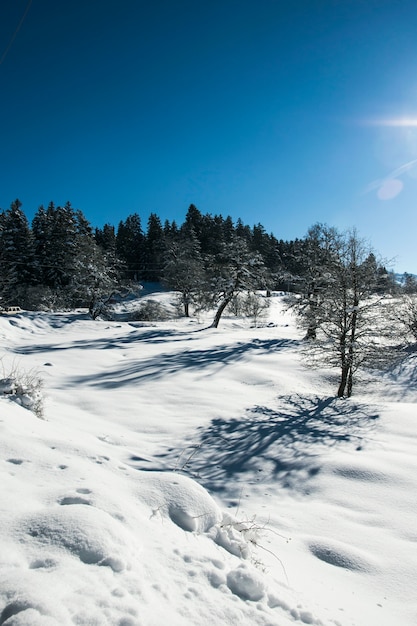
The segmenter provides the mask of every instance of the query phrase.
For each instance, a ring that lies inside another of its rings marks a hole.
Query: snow
[[[224,316],[218,329],[208,328],[212,317],[148,323],[90,321],[85,311],[49,314],[26,312],[10,318],[0,317],[2,381],[0,407],[0,624],[7,626],[87,625],[92,626],[175,626],[225,624],[272,626],[312,624],[319,626],[414,626],[417,622],[417,500],[416,357],[411,352],[406,363],[388,373],[376,375],[349,400],[334,398],[335,382],[330,371],[306,369],[300,357],[300,334],[290,313],[285,313],[281,296],[272,298],[267,320],[256,329],[246,320]],[[44,419],[14,401],[10,372],[36,372],[43,378]],[[172,302],[173,294],[162,292],[148,296],[163,303]]]

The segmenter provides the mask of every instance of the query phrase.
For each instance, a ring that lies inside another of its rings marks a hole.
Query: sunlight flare
[[[367,125],[375,126],[396,127],[417,127],[417,118],[409,117],[405,118],[397,117],[399,118],[378,119],[370,120],[366,120],[363,122]]]

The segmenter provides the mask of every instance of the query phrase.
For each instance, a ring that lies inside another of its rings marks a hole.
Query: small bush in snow
[[[168,311],[162,304],[157,301],[149,299],[142,303],[139,308],[132,312],[131,316],[131,320],[136,321],[163,321],[168,319],[171,317]]]
[[[242,303],[243,313],[246,317],[251,317],[255,326],[260,318],[265,317],[268,311],[270,304],[270,300],[261,296],[259,293],[248,292],[244,298]]]
[[[266,315],[270,304],[270,300],[261,296],[261,295],[255,292],[248,292],[244,294],[237,294],[232,300],[229,305],[229,310],[237,317],[248,317],[253,319],[253,323],[256,327],[258,320]]]
[[[225,512],[222,522],[216,526],[217,533],[214,539],[216,543],[232,554],[246,560],[250,560],[254,566],[262,570],[265,570],[264,564],[257,554],[257,550],[261,549],[272,555],[280,564],[288,584],[288,579],[284,565],[280,558],[273,552],[264,546],[261,542],[267,531],[273,532],[287,542],[291,539],[280,535],[274,531],[265,524],[259,524],[255,517],[244,519],[238,519]]]
[[[241,294],[237,294],[231,301],[229,305],[229,309],[232,314],[237,317],[239,317],[243,316],[242,303],[242,298]]]
[[[0,380],[0,397],[6,397],[14,401],[23,407],[31,411],[39,418],[43,418],[44,400],[42,392],[43,382],[35,371],[24,372],[14,367],[7,375],[3,368],[3,376]]]

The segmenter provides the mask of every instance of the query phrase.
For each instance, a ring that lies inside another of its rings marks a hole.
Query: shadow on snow
[[[221,368],[238,361],[246,355],[256,352],[263,353],[269,353],[293,346],[295,342],[291,340],[257,340],[247,342],[239,342],[234,344],[217,346],[209,349],[199,350],[183,350],[172,353],[158,353],[156,356],[139,360],[132,360],[113,369],[102,373],[79,377],[71,381],[73,385],[88,384],[92,386],[110,389],[122,387],[133,383],[137,384],[148,379],[156,380],[188,370],[210,370],[207,375],[212,375]]]
[[[261,405],[247,410],[242,418],[229,420],[214,419],[209,426],[198,429],[196,440],[181,451],[170,449],[167,454],[159,455],[159,461],[196,478],[211,492],[225,492],[231,497],[236,497],[245,485],[258,483],[265,484],[272,482],[281,488],[294,490],[304,494],[309,493],[312,487],[311,479],[321,471],[321,455],[334,446],[350,444],[350,450],[360,451],[365,444],[370,430],[378,416],[366,406],[347,399],[331,398],[322,399],[317,397],[307,398],[296,395],[284,398],[278,411]]]
[[[35,345],[21,346],[13,349],[15,353],[22,354],[33,354],[67,350],[72,349],[104,350],[122,348],[128,345],[141,342],[152,343],[162,342],[168,340],[173,342],[178,341],[191,340],[194,333],[201,332],[200,330],[186,331],[179,331],[172,329],[149,328],[149,326],[143,327],[136,324],[127,324],[128,329],[122,336],[114,337],[100,337],[96,339],[88,340],[83,339],[60,343],[42,343]],[[112,330],[118,325],[106,327]],[[126,329],[126,326],[120,327]]]
[[[384,374],[384,379],[390,383],[384,389],[385,396],[388,400],[407,401],[416,397],[417,381],[417,357],[416,346],[414,345],[406,352],[406,356],[398,363],[389,372]]]

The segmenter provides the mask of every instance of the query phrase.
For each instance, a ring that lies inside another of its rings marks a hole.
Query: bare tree
[[[413,342],[417,343],[417,295],[415,294],[406,295],[396,301],[395,307],[393,307],[394,311],[394,323],[399,324],[400,332],[402,330],[405,335],[412,338]]]
[[[334,270],[338,263],[341,237],[335,228],[319,223],[309,229],[307,235],[298,250],[298,258],[299,274],[297,278],[298,296],[293,300],[302,315],[306,329],[306,339],[314,341],[317,337],[317,331],[319,323],[320,310],[323,300],[327,297],[326,293]]]
[[[383,311],[384,294],[380,293],[381,274],[373,253],[368,244],[360,238],[355,230],[340,233],[333,229],[327,231],[326,246],[330,245],[331,253],[327,258],[324,270],[315,272],[320,278],[310,296],[315,306],[303,304],[303,299],[299,298],[300,304],[297,309],[303,326],[307,328],[307,354],[314,361],[337,367],[340,373],[337,393],[339,397],[352,395],[356,372],[363,366],[376,367],[385,362],[390,352],[392,329]],[[310,332],[314,325],[315,333]],[[323,241],[319,241],[319,245],[323,246]]]

